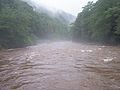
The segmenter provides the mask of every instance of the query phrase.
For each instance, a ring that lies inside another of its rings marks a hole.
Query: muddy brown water
[[[13,49],[5,50],[0,52],[0,90],[120,90],[120,47],[118,46],[106,46],[90,44],[79,43],[64,41],[65,42],[60,42],[44,43],[34,46],[27,47],[25,48]]]

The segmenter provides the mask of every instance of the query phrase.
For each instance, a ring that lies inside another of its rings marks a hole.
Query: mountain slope
[[[76,18],[76,17],[68,13],[61,10],[58,10],[54,8],[49,8],[39,3],[37,4],[32,0],[23,0],[33,7],[35,11],[42,13],[46,13],[47,14],[53,18],[56,18],[63,22],[68,24],[74,22]]]
[[[35,11],[34,11],[33,7],[32,7],[28,4],[27,3],[20,0],[0,0],[0,49],[1,47],[8,48],[23,47],[27,45],[30,45],[38,39],[48,38],[46,39],[53,38],[62,38],[68,35],[68,29],[69,31],[67,24],[66,24],[55,18],[51,18],[48,14],[44,13],[39,13]]]

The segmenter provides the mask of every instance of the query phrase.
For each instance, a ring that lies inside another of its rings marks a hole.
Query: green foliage
[[[31,6],[30,6],[26,3],[20,0],[0,0],[0,47],[9,48],[20,47],[24,47],[24,46],[32,44],[35,40],[36,39],[40,38],[40,39],[45,37],[49,38],[54,37],[64,37],[68,31],[68,29],[67,24],[64,23],[57,19],[52,18],[47,15],[47,14],[35,12]]]
[[[113,43],[120,42],[120,4],[119,0],[98,0],[96,3],[90,2],[87,3],[89,4],[84,7],[82,12],[80,13],[79,14],[74,24],[74,32],[76,32],[78,33],[73,35],[76,36],[73,38],[80,38],[80,39],[96,41],[101,42]]]

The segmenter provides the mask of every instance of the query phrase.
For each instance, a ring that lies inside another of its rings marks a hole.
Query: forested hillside
[[[75,22],[73,27],[74,31],[72,32],[74,32],[73,37],[74,35],[74,39],[78,39],[90,41],[94,41],[106,43],[120,43],[120,0],[99,0],[95,3],[91,2],[87,2],[89,3],[84,7],[82,12],[80,13],[79,14]]]
[[[48,14],[43,13],[39,13],[34,11],[32,7],[25,2],[24,2],[20,0],[0,0],[0,47],[3,48],[10,48],[21,47],[32,44],[34,42],[38,39],[49,38],[55,37],[56,38],[60,37],[64,38],[65,35],[66,37],[66,32],[67,34],[69,30],[67,24],[66,24],[62,22],[56,18],[52,18],[47,15]]]
[[[55,18],[61,21],[61,22],[68,23],[69,24],[74,22],[76,18],[75,16],[62,10],[59,10],[55,8],[49,7],[46,6],[41,4],[41,3],[38,2],[37,5],[35,1],[38,1],[36,0],[22,0],[26,2],[31,6],[32,6],[34,10],[40,13],[44,13],[53,18]],[[54,1],[50,1],[53,2],[54,4]]]
[[[9,48],[22,47],[33,44],[34,43],[38,40],[41,39],[45,39],[56,38],[54,39],[60,38],[64,39],[66,38],[70,38],[71,32],[73,33],[73,39],[78,40],[82,40],[99,42],[106,43],[120,43],[120,1],[118,0],[98,0],[96,3],[90,2],[84,7],[82,12],[78,14],[78,16],[74,24],[69,25],[68,21],[73,21],[74,17],[64,12],[58,12],[52,16],[52,12],[48,11],[47,9],[33,6],[23,0],[0,0],[0,48]],[[71,31],[70,31],[69,27],[73,26]]]

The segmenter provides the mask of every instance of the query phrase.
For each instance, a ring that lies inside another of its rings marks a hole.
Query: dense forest
[[[77,40],[81,40],[92,41],[106,43],[111,43],[113,44],[120,43],[120,0],[99,0],[95,3],[91,2],[87,2],[89,3],[84,7],[83,6],[83,11],[80,13],[79,14],[72,28],[73,28],[73,38]]]
[[[31,6],[26,2],[22,0],[0,0],[0,48],[11,48],[22,47],[33,44],[34,43],[39,39],[62,38],[62,39],[71,38],[71,34],[72,35],[74,40],[79,40],[90,41],[106,43],[111,43],[113,44],[120,43],[120,1],[118,0],[98,0],[96,3],[90,2],[84,7],[83,6],[83,11],[79,13],[76,20],[73,24],[68,25],[70,24],[65,20],[66,17],[66,20],[68,16],[66,14],[64,17],[60,15],[59,14],[57,18],[51,17],[46,13],[42,13],[37,11]]]
[[[61,37],[64,38],[69,31],[68,26],[69,25],[65,23],[56,18],[53,18],[44,13],[40,13],[35,11],[32,6],[31,7],[28,3],[21,1],[23,0],[0,0],[0,48],[11,48],[22,47],[28,45],[30,45],[36,42],[36,40],[46,38],[51,38],[53,37],[57,38]]]

